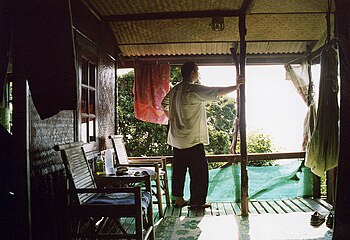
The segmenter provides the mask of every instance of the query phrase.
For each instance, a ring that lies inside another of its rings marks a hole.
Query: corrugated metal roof
[[[244,0],[157,0],[130,0],[126,1],[116,0],[87,0],[90,9],[104,21],[108,21],[115,36],[117,45],[121,51],[121,55],[125,58],[131,57],[201,55],[231,55],[230,49],[235,42],[240,42],[238,12],[250,1]],[[328,0],[254,0],[246,15],[246,28],[247,54],[269,55],[274,54],[304,54],[308,45],[313,45],[320,40],[326,31],[326,15],[328,4]],[[210,27],[211,17],[213,13],[225,16],[225,27],[223,31],[214,32]]]

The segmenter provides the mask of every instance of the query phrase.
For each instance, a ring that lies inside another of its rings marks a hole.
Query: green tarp
[[[249,186],[248,191],[250,200],[265,200],[301,197],[308,197],[312,196],[312,175],[310,169],[302,166],[302,161],[298,160],[292,160],[280,165],[259,167],[247,166]],[[214,169],[209,171],[209,185],[207,201],[210,202],[240,202],[240,180],[240,164],[236,165],[232,165],[226,168],[222,168]],[[186,179],[184,195],[187,200],[189,197],[189,175],[187,175]],[[168,170],[169,186],[171,192],[171,166]]]

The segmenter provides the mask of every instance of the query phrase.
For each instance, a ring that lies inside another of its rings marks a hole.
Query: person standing
[[[209,139],[205,103],[207,101],[215,100],[220,96],[225,95],[238,89],[240,84],[243,84],[245,80],[243,77],[238,77],[236,85],[224,87],[214,87],[204,86],[199,83],[199,76],[198,67],[195,62],[186,62],[181,66],[182,81],[173,87],[164,98],[162,101],[162,107],[169,120],[169,128],[167,142],[173,149],[173,160],[172,167],[173,171],[172,186],[172,194],[175,198],[175,207],[180,207],[190,205],[188,209],[203,209],[211,206],[206,201],[209,177],[208,168],[208,163],[205,154],[204,145],[209,145]],[[189,170],[190,180],[190,200],[186,201],[183,197],[184,186],[187,169]]]

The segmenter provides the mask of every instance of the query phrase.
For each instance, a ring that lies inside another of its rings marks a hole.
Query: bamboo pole
[[[241,84],[239,90],[240,94],[239,105],[239,110],[240,122],[239,126],[240,134],[240,140],[241,162],[241,212],[242,216],[247,216],[249,211],[248,206],[248,176],[246,167],[247,165],[247,159],[246,136],[246,127],[245,104],[245,84]],[[239,62],[240,66],[240,75],[245,77],[246,53],[246,44],[245,40],[246,30],[246,19],[244,14],[241,14],[239,18],[240,47],[240,56],[239,54],[240,60]]]
[[[237,89],[236,94],[237,97],[236,98],[237,109],[236,118],[234,124],[233,140],[231,148],[231,153],[237,154],[236,149],[238,138],[239,119],[239,102],[240,96],[239,89]],[[240,75],[239,62],[237,54],[237,46],[234,46],[236,47],[229,49],[231,50],[231,54],[235,65],[236,71],[236,81]]]

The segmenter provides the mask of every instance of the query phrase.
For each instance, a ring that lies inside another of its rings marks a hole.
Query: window
[[[96,61],[94,61],[90,58],[84,55],[80,55],[78,59],[80,91],[80,109],[78,113],[78,139],[86,143],[95,142],[97,138],[97,132],[96,101],[96,82],[97,66]]]
[[[79,86],[80,106],[77,112],[77,139],[84,142],[88,143],[92,142],[96,142],[97,136],[97,115],[96,113],[97,109],[96,105],[97,87],[97,60],[96,53],[92,53],[93,47],[91,47],[91,43],[89,43],[84,39],[78,36],[78,44],[77,53],[78,59],[79,81]]]
[[[12,86],[11,74],[8,74],[5,81],[5,85],[3,91],[3,98],[1,102],[0,100],[0,122],[11,134],[12,132],[12,127],[13,123],[12,121],[13,105]]]

